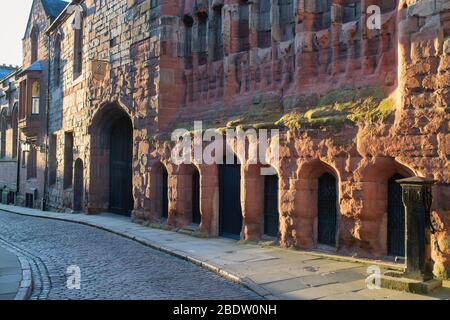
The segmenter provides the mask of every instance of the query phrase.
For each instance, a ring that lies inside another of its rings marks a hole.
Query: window
[[[27,179],[33,179],[37,177],[37,152],[35,148],[33,147],[32,146],[30,150],[27,154]]]
[[[31,111],[32,115],[38,115],[40,112],[40,86],[39,81],[35,81],[32,86],[32,109]]]
[[[54,76],[54,85],[58,88],[60,84],[61,66],[61,38],[59,34],[56,37],[55,41],[54,50],[54,68],[53,72]]]
[[[260,0],[258,10],[259,10],[258,15],[259,18],[258,23],[258,47],[263,48],[267,48],[271,46],[271,0]]]
[[[74,31],[74,51],[73,68],[74,78],[78,78],[81,74],[82,73],[83,59],[83,20],[81,15],[81,17],[80,28],[75,28]]]
[[[203,12],[199,12],[198,15],[198,32],[199,54],[199,65],[203,65],[207,63],[207,20],[208,18],[207,13]]]
[[[72,186],[73,174],[73,133],[71,132],[67,132],[69,133],[65,133],[64,148],[64,188],[66,189],[71,187]]]
[[[280,20],[281,37],[281,41],[287,41],[293,39],[295,34],[295,19],[294,4],[294,0],[279,0]]]
[[[39,31],[37,27],[36,26],[32,28],[31,35],[31,63],[34,63],[38,58],[38,49],[39,35]]]
[[[49,163],[49,184],[53,186],[56,182],[57,170],[57,135],[53,134],[50,138]]]
[[[223,57],[223,48],[222,25],[222,5],[218,5],[213,7],[213,12],[214,12],[211,29],[212,34],[213,48],[213,59],[214,61],[218,61],[222,59]]]

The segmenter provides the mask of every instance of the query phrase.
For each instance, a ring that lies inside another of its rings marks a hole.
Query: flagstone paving
[[[60,236],[64,238],[82,226],[66,222],[68,221],[95,226],[137,241],[148,246],[195,263],[215,272],[227,278],[241,283],[263,297],[270,299],[333,299],[338,300],[347,299],[351,300],[356,299],[450,299],[450,288],[438,289],[428,296],[412,294],[383,289],[369,290],[366,283],[368,265],[378,265],[383,270],[388,267],[398,268],[398,265],[389,265],[375,261],[344,259],[314,252],[304,252],[250,244],[243,244],[229,239],[221,238],[202,239],[171,231],[149,228],[132,223],[128,218],[109,214],[91,216],[46,212],[24,208],[0,205],[0,209],[23,215],[24,222],[31,220],[30,216],[67,221],[61,223],[68,234],[55,235],[54,241]],[[133,252],[130,256],[117,245],[101,250],[96,248],[103,243],[95,238],[87,244],[85,239],[100,230],[84,227],[85,234],[81,231],[75,231],[79,238],[68,244],[75,251],[88,249],[78,248],[80,242],[100,257],[106,255],[110,260],[124,255],[144,274],[151,273],[152,262],[141,258],[142,252]],[[224,296],[232,298],[255,298],[246,291],[231,292]],[[214,285],[196,283],[194,279],[193,284],[206,292],[215,292]],[[0,225],[5,216],[11,219],[10,214],[0,212]],[[117,242],[118,235],[109,234],[113,243]],[[34,219],[33,223],[45,221],[50,224],[52,220]],[[98,273],[108,265],[104,263],[98,266]],[[188,288],[181,286],[177,292],[180,293]],[[172,271],[171,276],[178,279],[178,275]],[[130,290],[135,289],[135,284],[129,284]],[[213,293],[205,298],[215,298]],[[172,256],[171,264],[177,264]],[[125,297],[135,297],[132,293]],[[114,275],[110,269],[107,274]],[[174,282],[168,277],[167,282]],[[164,258],[168,255],[160,253]],[[124,281],[116,284],[124,285]],[[164,284],[154,279],[160,285]]]

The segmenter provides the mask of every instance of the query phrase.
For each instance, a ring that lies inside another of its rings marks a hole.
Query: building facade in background
[[[17,78],[17,73],[18,67],[8,66],[4,65],[0,67],[0,203],[7,204],[14,204],[17,191],[18,181],[18,107],[19,96]]]
[[[128,215],[136,222],[150,221],[178,228],[193,227],[207,236],[227,236],[250,241],[272,239],[284,247],[317,248],[365,257],[387,259],[404,255],[404,212],[398,178],[414,176],[429,177],[439,181],[433,189],[433,220],[435,224],[432,247],[436,274],[444,277],[450,265],[450,188],[448,116],[450,97],[450,8],[445,1],[416,1],[239,0],[154,0],[74,1],[54,15],[47,7],[61,2],[41,0],[34,3],[24,42],[24,66],[20,73],[20,93],[19,124],[21,139],[30,142],[32,151],[24,152],[25,163],[21,165],[19,198],[25,205],[38,206],[44,201],[52,210],[68,210],[93,214],[108,211]],[[280,162],[271,164],[277,175],[260,176],[261,166],[245,162],[235,165],[175,165],[171,160],[171,134],[176,127],[191,130],[194,121],[203,121],[204,128],[280,129]],[[380,28],[370,22],[378,12],[368,9],[372,4],[378,7]]]

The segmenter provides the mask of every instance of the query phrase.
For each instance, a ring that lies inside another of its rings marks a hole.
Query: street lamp
[[[29,141],[24,141],[22,144],[22,150],[25,152],[30,152],[31,150],[31,145]]]

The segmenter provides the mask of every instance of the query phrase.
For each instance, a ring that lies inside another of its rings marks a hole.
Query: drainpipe
[[[47,46],[48,50],[47,55],[47,85],[46,108],[46,117],[45,146],[44,144],[45,152],[45,158],[44,181],[44,193],[42,201],[42,211],[46,211],[48,195],[48,166],[49,144],[48,146],[49,140],[49,116],[50,94],[50,80],[51,70],[50,66],[51,56],[50,51],[51,53],[51,43],[49,34],[47,34]]]

